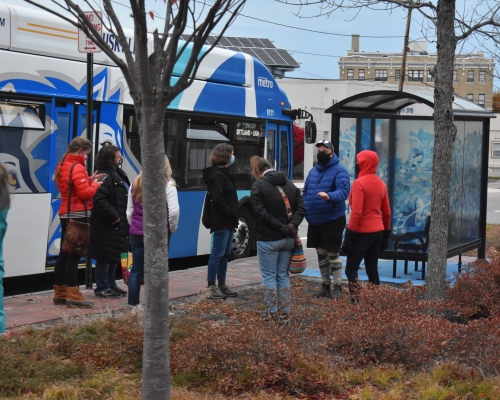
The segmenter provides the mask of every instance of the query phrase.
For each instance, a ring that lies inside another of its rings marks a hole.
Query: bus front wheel
[[[249,256],[251,252],[253,247],[254,229],[254,219],[252,214],[247,207],[241,207],[239,213],[238,226],[235,231],[233,239],[231,259],[238,259],[245,258]]]

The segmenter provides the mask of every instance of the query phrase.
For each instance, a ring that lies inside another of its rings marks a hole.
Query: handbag
[[[294,247],[288,269],[288,272],[292,274],[299,274],[304,272],[307,266],[307,261],[303,249],[302,242],[297,231]],[[290,203],[285,193],[281,187],[277,185],[276,187],[280,192],[284,200],[288,217],[290,221],[293,214]]]
[[[68,216],[68,222],[62,242],[61,250],[67,253],[79,256],[83,256],[86,255],[88,244],[90,240],[90,224],[88,223],[87,210],[87,200],[84,201],[85,211],[86,216],[85,217],[86,222],[80,222],[70,218],[71,191],[72,183],[72,177],[73,169],[76,164],[74,162],[70,170],[68,185],[68,208],[67,212]]]
[[[122,274],[123,280],[126,285],[128,285],[130,274],[133,264],[133,259],[131,251],[126,253],[121,253],[121,260]]]

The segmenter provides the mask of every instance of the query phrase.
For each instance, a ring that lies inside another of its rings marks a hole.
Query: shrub
[[[495,255],[488,264],[488,262],[479,261],[466,265],[463,271],[455,274],[455,279],[453,283],[448,282],[447,293],[448,307],[457,311],[466,318],[471,319],[486,318],[500,314],[500,255]]]
[[[416,299],[422,294],[423,288],[411,287],[402,290],[389,287],[368,285],[359,287],[357,295],[358,301],[355,305],[347,301],[336,302],[334,312],[324,315],[324,319],[312,323],[308,330],[308,335],[322,347],[324,352],[343,357],[353,366],[363,366],[367,364],[389,363],[414,368],[420,367],[435,359],[442,354],[449,341],[457,335],[457,331],[452,324],[442,317],[431,316],[424,313],[432,304]]]

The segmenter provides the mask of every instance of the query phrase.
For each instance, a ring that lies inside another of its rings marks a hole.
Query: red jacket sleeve
[[[84,200],[89,200],[93,198],[99,188],[99,184],[95,181],[91,183],[87,172],[83,166],[79,164],[76,164],[73,170],[72,179],[73,186],[79,199]]]
[[[359,223],[363,209],[364,199],[364,192],[361,184],[357,179],[353,183],[351,193],[349,197],[349,202],[351,209],[351,214],[348,225],[348,229],[355,231]]]
[[[383,224],[384,226],[384,230],[390,230],[391,222],[391,213],[387,190],[385,192],[384,198],[383,198],[381,207]]]

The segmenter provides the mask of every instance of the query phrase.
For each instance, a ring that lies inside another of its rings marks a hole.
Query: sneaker
[[[236,292],[231,290],[228,286],[229,285],[223,284],[225,285],[219,286],[219,288],[222,293],[228,297],[237,297],[238,295],[238,293]]]
[[[336,284],[334,285],[334,289],[330,296],[333,299],[335,299],[343,297],[342,287],[340,285]]]
[[[111,288],[110,290],[120,295],[121,297],[125,297],[127,295],[127,291],[122,290],[121,288],[117,286],[118,287]]]
[[[117,299],[122,297],[121,295],[117,293],[110,289],[107,290],[102,292],[95,293],[96,298],[97,297],[111,299]]]
[[[223,300],[226,299],[227,295],[225,295],[217,285],[211,285],[213,286],[209,286],[207,290],[207,298],[210,299],[219,299]]]

